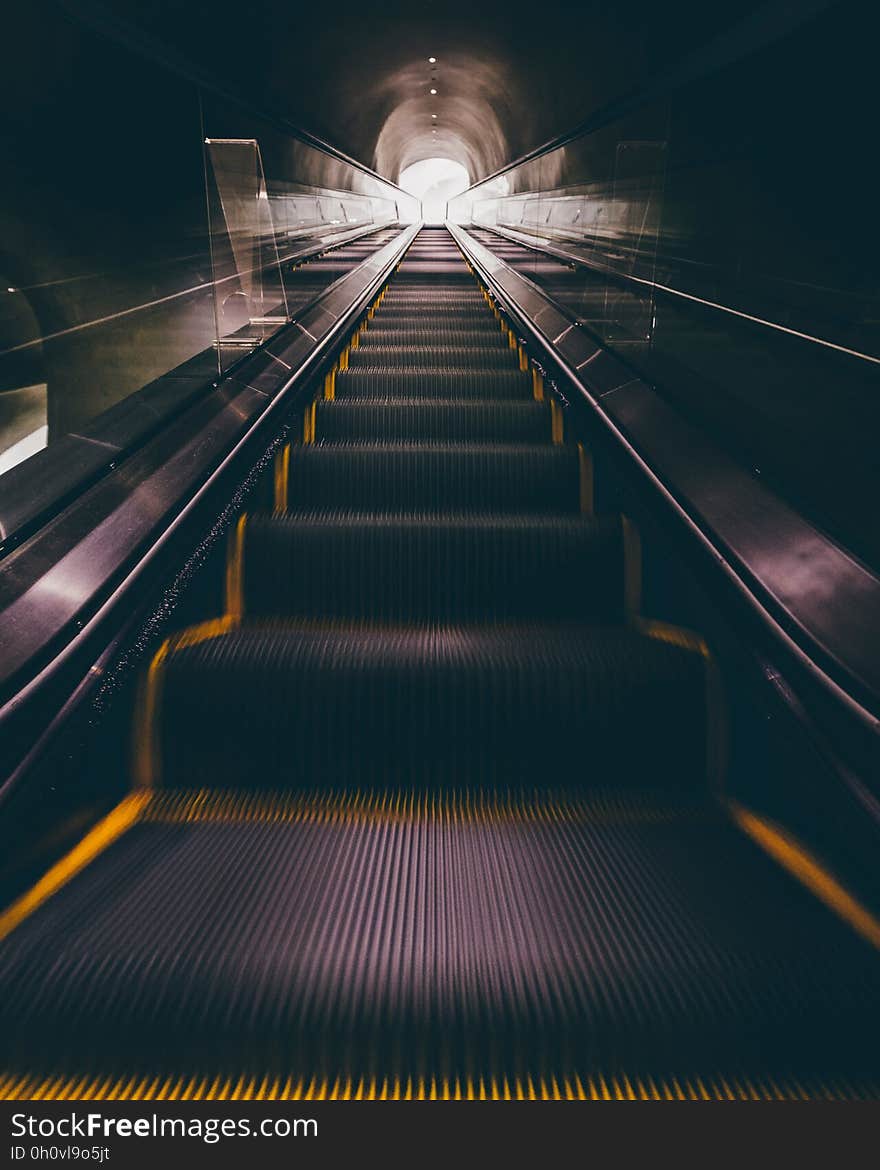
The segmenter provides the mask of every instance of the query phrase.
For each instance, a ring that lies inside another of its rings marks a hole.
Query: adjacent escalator
[[[563,412],[444,229],[423,229],[305,413],[301,433],[276,457],[272,509],[241,517],[230,540],[225,613],[172,635],[153,658],[136,711],[136,763],[132,794],[0,921],[0,1019],[8,1096],[755,1098],[876,1095],[880,930],[863,915],[853,929],[826,905],[784,868],[808,864],[769,825],[723,800],[723,701],[716,667],[698,635],[638,615],[638,534],[623,516],[593,516],[590,454],[566,430]]]

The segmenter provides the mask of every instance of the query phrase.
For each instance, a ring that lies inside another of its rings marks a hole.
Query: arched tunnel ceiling
[[[681,0],[658,6],[655,0],[585,0],[580,5],[557,0],[510,0],[502,6],[455,2],[435,5],[392,1],[375,7],[351,0],[312,2],[193,0],[183,7],[178,0],[115,0],[114,8],[213,73],[249,90],[261,102],[396,181],[402,168],[423,158],[441,155],[460,161],[475,180],[574,124],[755,6],[752,0],[713,5]],[[432,70],[427,57],[436,56],[436,98],[430,97]]]

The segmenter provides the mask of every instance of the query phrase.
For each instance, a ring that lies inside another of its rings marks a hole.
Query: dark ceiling
[[[662,5],[653,0],[587,0],[579,5],[552,0],[514,0],[491,9],[459,0],[434,5],[390,0],[375,6],[352,0],[312,0],[308,3],[284,3],[277,0],[191,0],[183,6],[179,0],[116,0],[114,8],[221,78],[230,79],[265,104],[395,180],[404,166],[426,157],[445,156],[461,161],[475,179],[571,126],[756,6],[749,0],[727,5],[677,0]],[[429,55],[437,58],[436,71],[428,62]]]

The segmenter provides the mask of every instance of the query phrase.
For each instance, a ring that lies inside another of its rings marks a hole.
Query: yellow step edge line
[[[279,514],[287,510],[290,459],[290,444],[286,443],[275,455],[274,480],[274,511]]]
[[[133,766],[135,786],[139,788],[156,788],[161,781],[161,756],[157,732],[161,710],[162,686],[165,664],[174,652],[223,635],[238,626],[238,619],[229,614],[185,629],[164,640],[154,655],[140,689],[134,721]]]
[[[506,824],[569,823],[574,824],[667,823],[698,815],[691,809],[652,807],[639,802],[619,804],[613,800],[587,800],[547,794],[537,798],[527,794],[469,793],[464,804],[457,793],[449,797],[421,794],[416,805],[411,795],[403,808],[401,790],[376,794],[307,791],[299,794],[255,794],[204,788],[158,792],[142,819],[164,824],[218,822],[387,824],[407,822],[457,824]]]
[[[839,883],[817,859],[784,830],[733,801],[728,801],[728,809],[736,824],[771,857],[827,906],[873,947],[880,949],[880,921]]]
[[[248,513],[243,511],[230,535],[225,580],[225,616],[236,624],[240,623],[244,610],[244,556],[245,536]]]
[[[228,615],[218,618],[212,619],[184,629],[168,639],[168,659],[177,651],[189,648],[211,639],[219,637],[227,633],[236,626],[235,621]]]
[[[736,1080],[732,1085],[723,1077],[671,1077],[605,1076],[598,1072],[582,1080],[580,1076],[503,1078],[445,1077],[361,1077],[356,1080],[350,1076],[299,1078],[281,1075],[226,1077],[185,1076],[81,1077],[6,1077],[0,1080],[0,1100],[274,1100],[509,1100],[674,1101],[763,1100],[876,1099],[878,1087],[872,1083],[855,1086],[844,1084],[815,1084],[811,1091],[795,1081]]]
[[[699,654],[706,659],[711,657],[708,646],[702,636],[688,629],[664,622],[651,619],[638,618],[635,623],[638,629],[647,636],[657,640],[664,641]]]
[[[305,409],[303,417],[303,444],[308,445],[313,442],[314,432],[314,408],[315,404],[311,403]]]
[[[550,401],[551,417],[551,434],[552,442],[556,445],[562,445],[564,441],[564,420],[562,410],[555,398],[551,397]]]
[[[641,617],[636,614],[630,614],[630,621],[633,627],[648,637],[675,645],[700,655],[705,662],[706,738],[706,775],[710,788],[716,797],[721,798],[724,791],[728,760],[728,729],[727,708],[722,677],[716,661],[703,637],[695,632],[664,622]]]
[[[241,514],[229,537],[225,575],[225,612],[222,617],[209,620],[181,631],[164,640],[153,657],[139,691],[133,725],[133,769],[135,785],[140,789],[157,787],[161,781],[161,754],[158,734],[164,670],[167,659],[176,651],[225,634],[240,625],[244,610],[244,551],[247,512]]]
[[[164,662],[169,652],[171,639],[165,639],[154,654],[139,690],[133,724],[133,769],[135,786],[142,789],[154,786],[158,781],[161,769],[156,732],[161,693],[161,680]]]
[[[151,793],[139,791],[127,796],[105,817],[64,857],[59,861],[27,892],[19,898],[0,915],[0,939],[5,938],[26,918],[58,891],[137,821],[151,798]]]

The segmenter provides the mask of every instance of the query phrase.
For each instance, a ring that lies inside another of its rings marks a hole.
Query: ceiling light
[[[436,119],[438,114],[434,113],[431,115],[432,119]]]
[[[431,88],[430,90],[430,94],[432,95],[436,95],[437,94],[437,90],[435,88]]]
[[[432,64],[436,63],[436,57],[432,56],[428,58],[428,62]]]

